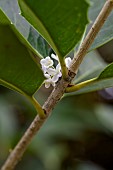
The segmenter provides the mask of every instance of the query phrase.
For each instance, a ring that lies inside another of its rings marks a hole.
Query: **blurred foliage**
[[[112,111],[113,107],[112,105],[113,101],[106,103],[107,100],[103,99],[98,93],[91,93],[89,94],[82,95],[75,97],[68,97],[63,99],[57,106],[53,112],[52,116],[46,122],[38,134],[33,140],[20,163],[16,168],[16,170],[32,170],[30,169],[37,170],[37,169],[44,170],[94,170],[113,170],[113,134],[112,136],[113,128]],[[2,87],[0,89],[0,104],[1,102],[0,109],[1,107],[0,114],[0,134],[1,138],[0,143],[0,165],[5,160],[10,151],[15,145],[26,129],[35,116],[36,112],[27,100],[18,94]],[[43,87],[36,96],[39,101],[41,93],[42,102],[45,100],[45,90]]]

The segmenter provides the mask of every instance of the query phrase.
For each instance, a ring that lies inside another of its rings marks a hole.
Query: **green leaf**
[[[75,76],[74,84],[77,84],[83,81],[85,81],[89,79],[91,79],[98,76],[107,65],[104,61],[100,56],[98,52],[96,51],[92,51],[90,52],[85,56],[84,60],[81,64],[78,71],[76,78]]]
[[[14,25],[10,23],[10,21],[0,9],[0,12],[0,59],[0,84],[1,84],[12,89],[17,91],[27,96],[32,96],[40,86],[44,80],[44,78],[43,73],[41,69],[33,60],[30,55],[30,52],[31,54],[36,56],[37,55],[36,51],[34,51],[30,45],[16,29]]]
[[[22,12],[22,14],[39,32],[48,42],[59,57],[61,61],[63,57],[64,57],[71,51],[81,38],[85,29],[86,24],[88,23],[87,16],[87,11],[89,6],[87,2],[85,0],[79,1],[81,0],[65,0],[65,2],[62,0],[42,0],[19,0],[19,4]]]
[[[98,78],[99,79],[108,79],[106,78],[110,79],[108,78],[113,78],[113,63],[112,63],[106,67],[101,73]]]
[[[112,63],[106,67],[97,78],[91,79],[85,82],[83,82],[79,84],[76,85],[74,89],[73,87],[73,91],[75,91],[75,92],[68,94],[70,95],[74,95],[86,93],[99,90],[106,88],[111,87],[113,86],[113,63]],[[71,88],[70,89],[71,91]]]
[[[97,36],[95,40],[90,49],[91,50],[95,49],[99,47],[113,39],[113,12],[112,12],[106,21],[104,25]],[[91,24],[94,22],[99,13],[103,6],[106,1],[107,0],[91,0],[91,4],[92,4],[89,10],[89,17],[92,23]],[[99,4],[98,6],[96,5]]]
[[[20,13],[20,9],[16,0],[1,0],[0,2],[0,6],[2,10],[3,11],[4,11],[6,15],[10,18],[11,22],[15,25],[16,29],[23,35],[25,39],[29,41],[33,48],[37,50],[43,57],[48,55],[44,54],[48,51],[46,50],[50,51],[47,49],[48,45],[46,41],[45,41],[33,27],[31,27],[30,23],[27,22],[26,19],[19,14]],[[40,55],[38,56],[41,58],[43,58]]]
[[[16,15],[20,12],[17,1],[15,0],[9,0],[11,1],[7,0],[0,0],[0,7],[4,12],[4,14],[5,12],[7,16],[8,16],[12,23],[13,23],[17,22],[15,21],[16,17]]]
[[[9,0],[11,1],[7,0],[0,0],[0,8],[3,10],[6,15],[15,26],[20,33],[27,39],[29,32],[30,25],[20,14],[19,16],[20,10],[18,4],[16,0]]]
[[[34,28],[30,27],[29,36],[28,35],[28,40],[33,47],[44,57],[49,56],[50,50],[51,49],[45,40],[44,38],[43,40],[43,38]]]

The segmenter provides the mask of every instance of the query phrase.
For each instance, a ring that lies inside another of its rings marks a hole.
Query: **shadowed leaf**
[[[1,9],[0,12],[0,40],[1,38],[0,45],[0,84],[1,84],[17,91],[23,94],[27,95],[32,96],[40,86],[44,80],[44,77],[41,68],[35,63],[31,57],[29,52],[32,52],[33,55],[37,55],[30,45],[16,29],[14,25],[12,25],[8,19],[2,11]]]

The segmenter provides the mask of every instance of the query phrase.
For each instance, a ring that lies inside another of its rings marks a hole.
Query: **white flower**
[[[41,62],[42,68],[46,67],[44,68],[50,68],[48,67],[53,66],[53,61],[48,55],[45,59],[41,59],[40,64]]]
[[[47,69],[45,74],[44,74],[47,79],[44,81],[46,89],[47,88],[51,87],[50,86],[50,85],[55,86],[55,84],[59,79],[62,75],[61,70],[60,64],[59,64],[55,67],[57,68],[49,68]]]
[[[42,69],[44,73],[44,75],[47,71],[47,67],[43,65],[42,64]]]
[[[56,60],[59,61],[59,59],[57,55],[53,54],[51,54],[51,57]]]
[[[56,73],[56,69],[55,68],[51,68],[51,67],[47,69],[47,73],[51,76],[54,76]]]
[[[62,75],[61,71],[61,67],[59,63],[56,67],[55,71],[56,71],[52,79],[55,83],[57,82]]]
[[[44,82],[45,83],[45,87],[48,88],[51,86],[49,85],[55,86],[55,83],[49,74],[45,74],[46,79],[47,78]]]
[[[45,84],[45,88],[49,88],[51,84],[51,80],[50,79],[46,79],[44,82]]]
[[[50,86],[50,85],[55,86],[55,84],[59,79],[62,75],[61,70],[61,68],[58,57],[57,55],[51,54],[51,57],[57,61],[58,63],[56,67],[56,68],[52,65],[54,64],[52,59],[48,56],[44,59],[41,59],[40,64],[41,62],[42,68],[42,69],[46,78],[45,82],[44,80],[45,86],[47,88],[51,87]],[[70,57],[68,57],[65,59],[66,67],[68,68],[70,67],[71,61],[72,61]]]
[[[65,59],[66,67],[69,68],[70,67],[72,60],[70,57],[68,57]]]
[[[65,58],[66,67],[69,68],[72,60],[70,57],[66,57],[68,58]],[[59,62],[58,56],[54,54],[51,54],[51,57]]]
[[[49,88],[52,83],[52,86],[55,86],[55,81],[54,83],[50,77],[49,79],[47,79],[44,81],[46,89],[47,88]]]

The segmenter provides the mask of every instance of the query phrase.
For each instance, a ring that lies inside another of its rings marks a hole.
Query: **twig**
[[[55,106],[62,97],[65,91],[65,90],[70,83],[72,81],[76,74],[76,71],[81,63],[84,57],[88,50],[95,38],[105,21],[112,10],[113,6],[113,0],[107,0],[102,10],[96,20],[82,44],[78,52],[74,58],[71,66],[69,70],[69,75],[67,81],[62,79],[60,80],[52,92],[47,100],[43,106],[43,108],[45,112],[45,118],[41,118],[37,115],[30,126],[25,133],[20,141],[11,153],[7,159],[1,170],[10,170],[14,169],[14,168],[21,158],[26,149],[28,145],[31,141],[34,136],[37,132],[42,126],[45,121],[47,120],[48,116],[50,116],[51,112],[54,108]]]
[[[98,81],[98,79],[96,78],[92,78],[92,79],[84,81],[75,85],[73,85],[69,87],[66,88],[65,92],[68,93],[77,91],[83,88],[83,87],[87,87],[86,86],[94,83]]]

